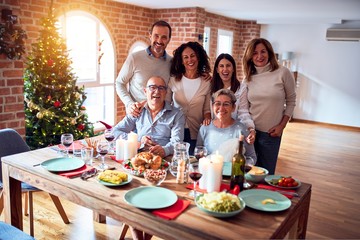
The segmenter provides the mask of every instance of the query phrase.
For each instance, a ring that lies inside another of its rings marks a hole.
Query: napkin
[[[190,202],[191,201],[186,200],[178,199],[176,203],[171,206],[165,208],[159,209],[152,211],[153,214],[164,219],[169,220],[175,219],[178,216],[189,206]]]
[[[257,189],[263,189],[273,191],[280,191],[291,192],[295,192],[295,190],[291,189],[283,189],[276,187],[264,184],[258,184],[256,188]],[[282,194],[288,198],[291,199],[293,198],[293,196],[289,194],[281,193]]]
[[[116,156],[115,155],[111,155],[110,158],[115,161],[121,164],[125,161],[123,160],[116,159]]]
[[[226,190],[230,190],[230,188],[229,184],[221,183],[220,188],[220,192]],[[196,191],[199,192],[203,193],[207,193],[206,189],[200,189],[198,183],[196,186]],[[194,188],[193,185],[194,184],[189,184],[185,187],[188,189],[192,189]]]
[[[84,166],[75,170],[71,171],[63,172],[59,173],[60,176],[65,176],[63,177],[71,178],[76,176],[80,176],[83,172],[93,169],[93,167],[85,165]]]

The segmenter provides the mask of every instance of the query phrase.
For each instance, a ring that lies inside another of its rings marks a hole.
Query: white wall
[[[326,40],[326,29],[332,26],[326,24],[310,25],[301,25],[275,24],[273,25],[262,25],[261,33],[261,37],[268,39],[272,44],[275,51],[280,54],[286,51],[290,51],[294,52],[293,65],[293,70],[298,70],[297,97],[297,105],[294,112],[294,118],[326,123],[350,126],[360,127],[360,42],[334,42]]]

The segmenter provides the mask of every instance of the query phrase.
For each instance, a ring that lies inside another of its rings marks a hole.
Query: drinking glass
[[[66,150],[66,154],[68,158],[69,156],[69,148],[72,144],[73,142],[73,135],[70,133],[65,133],[61,135],[61,144],[65,146]]]
[[[99,168],[104,170],[108,169],[108,165],[105,164],[105,156],[108,152],[109,151],[110,143],[107,141],[99,141],[97,144],[97,152],[101,155],[102,161],[102,162],[99,166]]]
[[[249,156],[245,156],[245,168],[244,170],[246,175],[249,171],[250,171],[253,166],[254,166],[255,162],[253,158]],[[251,183],[246,180],[246,176],[244,176],[244,181],[243,185],[244,189],[248,189],[253,187],[253,183]]]
[[[106,129],[104,132],[104,136],[106,140],[110,143],[109,152],[110,153],[114,154],[112,153],[114,153],[113,141],[115,138],[115,136],[113,132],[113,129]]]
[[[81,155],[82,159],[86,164],[87,165],[92,166],[93,150],[95,150],[91,147],[82,147],[81,150]]]
[[[205,146],[196,146],[194,150],[194,155],[197,160],[198,160],[203,157],[207,156],[208,152]]]
[[[193,181],[193,190],[188,194],[196,199],[196,193],[197,195],[196,188],[198,180],[202,177],[202,174],[199,172],[198,163],[191,163],[193,164],[189,164],[189,176]]]

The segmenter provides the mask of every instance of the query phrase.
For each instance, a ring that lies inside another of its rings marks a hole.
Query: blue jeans
[[[269,133],[256,130],[256,137],[254,145],[257,156],[257,166],[265,168],[269,171],[269,175],[273,175],[275,172],[279,150],[280,149],[281,137],[271,137]]]

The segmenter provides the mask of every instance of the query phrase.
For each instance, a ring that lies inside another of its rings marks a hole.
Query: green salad
[[[239,198],[235,195],[229,193],[223,192],[213,192],[211,193],[206,193],[198,197],[197,202],[199,205],[208,210],[216,212],[225,212],[223,213],[232,212],[238,210],[241,208],[240,202]]]

